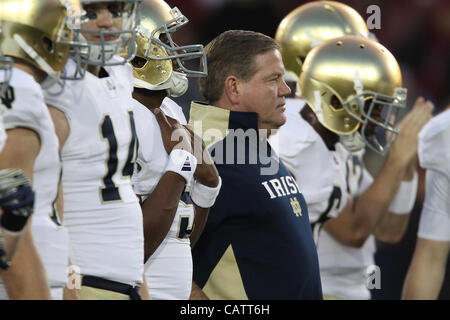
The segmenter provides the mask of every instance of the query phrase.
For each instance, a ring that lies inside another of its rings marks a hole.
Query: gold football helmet
[[[201,76],[206,75],[207,71],[206,66],[206,58],[202,45],[190,45],[179,47],[173,42],[171,34],[187,23],[187,18],[185,18],[177,8],[172,9],[167,3],[161,0],[145,0],[141,11],[142,15],[136,42],[137,46],[136,58],[132,61],[134,80],[134,86],[138,88],[145,88],[151,90],[167,90],[169,95],[175,97],[183,95],[187,91],[188,85],[188,81],[187,76]],[[202,70],[193,70],[184,65],[185,60],[198,58],[202,60]],[[174,70],[174,64],[180,68],[180,70]]]
[[[143,19],[139,27],[136,41],[137,47],[136,57],[131,62],[133,68],[134,86],[138,88],[145,88],[151,90],[160,90],[167,89],[166,85],[172,76],[173,72],[173,67],[171,59],[167,59],[168,55],[166,51],[159,46],[150,43],[150,31],[153,25],[149,23],[149,20]],[[145,57],[145,50],[150,44],[151,50],[157,57],[166,58],[166,60],[150,60]]]
[[[355,142],[355,134],[360,134],[365,144],[378,153],[384,154],[397,135],[399,130],[395,127],[399,110],[405,108],[406,96],[406,89],[402,88],[402,78],[400,68],[395,58],[384,46],[370,39],[354,36],[345,36],[329,40],[314,48],[305,59],[300,76],[300,86],[303,97],[316,114],[319,120],[326,128],[342,137],[350,138],[349,145]],[[375,134],[375,129],[382,129],[385,133],[390,132],[384,144],[379,142]]]
[[[366,37],[371,35],[362,17],[351,7],[342,3],[331,1],[314,1],[300,6],[292,11],[281,21],[276,32],[275,39],[281,46],[281,52],[286,70],[292,72],[298,77],[301,71],[301,67],[306,56],[311,49],[326,40],[337,37],[347,35],[356,35]]]
[[[37,1],[23,0],[1,0],[0,5],[0,26],[2,30],[0,37],[0,45],[4,55],[22,59],[32,64],[48,74],[47,80],[40,85],[47,88],[57,80],[67,61],[71,50],[81,50],[86,47],[82,43],[73,41],[73,34],[71,29],[80,25],[82,12],[79,0],[41,0]]]
[[[140,16],[139,11],[141,0],[79,0],[85,10],[88,11],[83,18],[83,22],[97,19],[95,9],[91,10],[90,7],[100,3],[107,3],[110,12],[113,18],[121,18],[122,22],[120,30],[93,30],[81,27],[74,30],[75,38],[81,40],[89,45],[89,52],[85,57],[87,64],[92,65],[111,66],[118,65],[122,65],[132,60],[136,52],[136,31],[140,21]],[[88,34],[97,36],[99,41],[87,41],[84,35]],[[112,59],[114,55],[123,53],[126,52],[126,56],[122,56],[123,59]],[[108,40],[109,37],[118,37],[114,40]],[[117,2],[120,6],[114,6]]]
[[[153,26],[150,30],[150,41],[145,50],[145,58],[158,61],[170,59],[174,60],[183,73],[191,77],[202,77],[207,75],[207,65],[203,45],[199,44],[185,45],[177,45],[172,38],[172,34],[187,24],[189,21],[181,12],[178,8],[171,8],[162,0],[145,0],[142,10],[142,19],[147,21],[149,25]],[[186,64],[187,60],[199,59],[200,63],[199,70],[189,68]],[[167,52],[168,56],[164,57],[158,56],[158,51],[153,52],[154,48],[153,44],[162,48]]]

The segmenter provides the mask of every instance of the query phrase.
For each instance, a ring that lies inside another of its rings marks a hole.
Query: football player
[[[299,7],[281,22],[276,37],[281,44],[286,68],[297,75],[301,68],[300,88],[302,99],[291,100],[291,105],[287,109],[287,123],[272,140],[273,145],[279,142],[279,154],[296,177],[303,177],[298,182],[312,211],[311,220],[318,249],[324,298],[367,299],[371,297],[366,285],[366,268],[373,264],[374,243],[373,232],[380,241],[395,242],[400,240],[408,223],[408,215],[414,203],[417,185],[416,166],[417,134],[429,118],[432,106],[419,99],[414,109],[396,129],[397,114],[404,106],[406,92],[401,87],[401,75],[397,62],[387,49],[372,40],[363,20],[355,11],[346,5],[329,1],[320,1]],[[377,152],[386,154],[400,129],[400,136],[394,144],[380,173],[373,179],[363,164],[364,149],[366,145]],[[336,36],[345,36],[334,41],[328,40],[327,45],[319,43]],[[310,48],[320,45],[313,56]],[[377,138],[376,133],[380,132],[383,139]],[[338,219],[327,220],[339,214]]]
[[[126,63],[136,53],[133,49],[126,51],[130,54],[125,59],[118,55],[134,44],[138,23],[139,1],[131,0],[105,1],[99,0],[81,0],[81,4],[86,13],[80,28],[74,29],[75,37],[86,41],[89,47],[81,59],[87,66],[87,71],[83,80],[66,82],[64,90],[58,94],[53,93],[61,90],[56,86],[45,91],[45,98],[50,107],[60,141],[63,170],[62,180],[64,205],[64,222],[69,232],[71,243],[70,261],[81,274],[81,299],[140,299],[139,290],[143,274],[143,248],[142,211],[132,187],[131,177],[137,153],[137,141],[132,96],[132,67]],[[69,75],[74,74],[76,59],[69,59],[65,72]]]
[[[426,176],[426,194],[419,225],[418,238],[413,258],[407,274],[403,289],[402,299],[438,299],[444,279],[450,247],[450,122],[450,105],[447,110],[436,116],[424,127],[419,136],[419,160],[422,167],[427,169]]]
[[[19,242],[23,234],[23,229],[26,224],[33,207],[34,201],[34,195],[30,185],[29,179],[25,176],[22,169],[8,169],[0,170],[0,205],[2,209],[2,216],[0,220],[1,229],[0,238],[0,273],[9,268],[9,261],[11,261],[18,248]],[[0,52],[0,152],[2,151],[6,141],[7,136],[3,119],[3,114],[7,107],[2,103],[10,104],[10,100],[8,96],[12,92],[9,86],[13,64],[12,58],[3,56],[1,49]],[[14,221],[18,219],[20,220],[18,224]]]
[[[188,87],[188,76],[192,76],[206,74],[206,61],[201,61],[202,70],[192,70],[184,65],[184,58],[205,58],[202,45],[193,45],[180,47],[172,45],[172,34],[188,22],[187,18],[176,8],[171,9],[163,0],[146,0],[142,8],[142,18],[137,41],[137,54],[132,62],[134,79],[134,96],[137,101],[135,107],[137,132],[140,142],[137,165],[133,180],[136,192],[144,199],[143,204],[154,212],[151,223],[145,232],[146,241],[151,240],[153,243],[151,255],[145,264],[146,279],[152,299],[159,300],[187,300],[190,296],[192,277],[192,258],[191,253],[192,237],[198,237],[206,221],[210,207],[220,188],[218,175],[212,160],[208,163],[203,159],[198,162],[194,175],[196,180],[180,182],[180,187],[190,183],[194,204],[185,189],[180,198],[180,192],[174,192],[179,187],[167,184],[165,177],[170,151],[166,142],[171,138],[161,136],[170,132],[164,129],[165,121],[158,125],[157,118],[148,110],[160,109],[170,120],[170,125],[175,125],[174,119],[181,125],[187,124],[181,108],[172,100],[166,96],[177,97],[183,95]],[[168,213],[161,210],[171,203],[177,204],[177,200],[179,205]],[[162,199],[156,194],[164,190],[168,197]],[[176,62],[181,70],[173,70]],[[212,199],[206,198],[212,193]]]
[[[8,135],[5,146],[0,156],[0,168],[20,168],[31,182],[36,193],[32,223],[26,229],[19,249],[8,270],[3,273],[3,282],[10,299],[62,299],[62,289],[67,281],[68,237],[66,229],[61,226],[55,205],[60,177],[60,164],[58,150],[58,142],[52,120],[44,100],[42,90],[56,81],[68,59],[69,51],[75,48],[76,44],[69,26],[78,20],[82,11],[78,0],[65,1],[49,0],[34,2],[19,0],[5,0],[0,3],[0,22],[3,32],[0,36],[1,48],[4,54],[13,58],[14,66],[10,85],[1,99],[7,108],[4,114],[4,120]],[[9,221],[15,224],[13,231],[19,232],[23,227],[29,214],[33,208],[32,191],[18,186],[17,192],[23,193],[18,203],[3,207],[3,220],[17,209],[21,202],[28,202],[29,208],[24,208],[18,217]],[[6,298],[3,287],[1,297]],[[52,289],[50,296],[49,285]]]
[[[370,299],[368,267],[374,265],[375,237],[380,241],[394,243],[401,239],[407,226],[410,212],[414,205],[417,188],[417,143],[419,131],[430,118],[433,107],[431,103],[418,99],[412,111],[408,113],[396,127],[390,112],[405,107],[406,94],[401,87],[401,73],[396,61],[386,48],[369,39],[347,36],[330,40],[311,51],[305,60],[300,78],[300,88],[307,105],[302,111],[302,115],[316,130],[327,146],[335,145],[335,159],[347,181],[346,188],[349,201],[337,218],[326,221],[318,240],[318,250],[324,291],[332,297],[351,299]],[[376,177],[373,179],[363,164],[364,145],[368,146],[381,152],[387,152],[389,145],[398,130],[399,134],[388,153],[384,165]],[[375,135],[378,130],[385,135],[385,144],[379,141]],[[323,69],[337,67],[324,74]],[[336,60],[343,63],[336,66]],[[371,71],[376,73],[375,79]]]

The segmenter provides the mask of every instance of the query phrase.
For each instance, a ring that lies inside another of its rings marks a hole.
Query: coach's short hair
[[[221,34],[211,41],[205,48],[208,67],[208,77],[200,78],[199,82],[200,90],[204,97],[212,104],[219,100],[222,94],[225,80],[229,75],[233,75],[244,81],[249,81],[257,71],[254,59],[254,57],[272,50],[279,50],[280,46],[273,38],[257,32],[240,30],[229,30]]]

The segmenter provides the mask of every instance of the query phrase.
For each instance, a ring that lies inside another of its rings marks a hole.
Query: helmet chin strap
[[[355,74],[353,82],[354,82],[354,89],[356,93],[357,101],[358,99],[358,104],[361,110],[361,113],[364,114],[364,105],[363,92],[364,88],[361,77],[360,76],[359,70],[355,70],[354,72]]]
[[[322,107],[322,101],[321,96],[319,90],[315,90],[314,93],[314,103],[313,105],[315,110],[314,111],[319,121],[323,126],[324,124],[323,112]]]
[[[22,49],[40,66],[47,75],[46,79],[40,84],[43,90],[47,89],[56,84],[59,78],[60,74],[54,71],[54,69],[28,44],[25,41],[20,35],[14,34],[13,38]]]
[[[169,88],[167,89],[169,96],[174,97],[179,97],[185,94],[188,88],[189,83],[186,75],[182,73],[174,71],[168,82],[172,82]]]
[[[365,142],[359,131],[357,131],[349,135],[339,135],[340,142],[348,151],[352,152],[356,152],[364,148],[365,146]]]

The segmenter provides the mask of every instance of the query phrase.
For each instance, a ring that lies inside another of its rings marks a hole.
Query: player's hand
[[[185,125],[186,131],[187,129],[191,136],[191,142],[194,147],[194,155],[197,159],[197,166],[196,170],[194,174],[195,179],[199,181],[202,184],[209,187],[217,187],[219,183],[219,175],[217,169],[205,144],[201,137],[197,135],[189,128]]]
[[[180,149],[193,153],[192,149],[191,138],[189,132],[180,124],[176,120],[166,116],[160,108],[156,108],[152,110],[155,116],[160,127],[161,132],[164,146],[167,153],[170,154],[173,149]]]
[[[388,160],[397,163],[401,167],[406,169],[407,166],[413,165],[412,163],[417,156],[418,144],[418,137],[419,133],[425,124],[431,119],[434,106],[431,101],[427,101],[422,97],[418,97],[412,109],[398,124],[399,134],[390,151]]]

